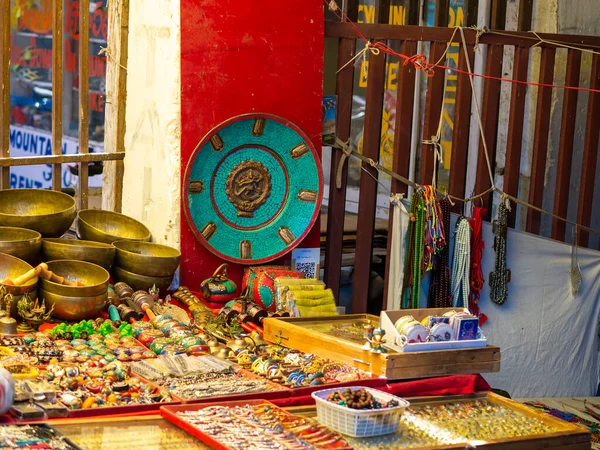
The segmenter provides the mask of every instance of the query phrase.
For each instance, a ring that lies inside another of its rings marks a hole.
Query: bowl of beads
[[[353,437],[366,437],[377,436],[397,432],[401,414],[409,406],[409,402],[393,395],[367,387],[353,387],[321,390],[311,394],[315,400],[319,422],[328,427],[343,434]]]

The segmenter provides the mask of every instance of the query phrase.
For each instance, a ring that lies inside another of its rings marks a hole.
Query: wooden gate
[[[503,77],[503,59],[507,48],[514,49],[513,79],[528,81],[533,49],[540,48],[539,78],[531,81],[546,85],[553,85],[557,51],[566,52],[565,85],[578,87],[582,73],[582,51],[562,48],[551,41],[593,50],[600,50],[600,37],[567,35],[536,34],[524,31],[480,32],[474,29],[464,29],[468,57],[472,68],[476,44],[487,56],[482,74],[496,78]],[[571,176],[578,94],[578,90],[564,90],[558,156],[553,213],[563,218],[567,218],[570,184],[579,184],[577,222],[585,227],[590,227],[600,128],[600,93],[588,94],[581,177]],[[414,120],[422,121],[422,140],[436,135],[444,94],[445,72],[439,69],[428,79],[423,117],[413,117],[416,69],[413,65],[400,62],[398,81],[392,170],[408,179],[411,154],[411,127]],[[376,11],[377,24],[356,24],[364,37],[372,43],[385,42],[398,45],[402,54],[410,56],[417,53],[417,42],[425,42],[429,47],[429,62],[434,63],[442,58],[449,42],[459,45],[458,69],[467,71],[468,66],[460,34],[448,26],[448,0],[436,2],[435,27],[387,25],[389,1],[378,1]],[[481,193],[491,187],[481,142],[476,165],[468,165],[469,132],[471,124],[472,92],[468,75],[458,75],[455,97],[454,125],[448,193],[462,199],[471,195],[465,189],[467,171],[475,171],[475,193]],[[364,165],[361,172],[352,302],[352,313],[366,312],[370,276],[378,175],[376,168]],[[354,80],[354,66],[346,63],[356,54],[357,32],[345,22],[326,22],[326,36],[338,39],[338,72],[336,76],[337,114],[337,135],[343,141],[349,140]],[[522,200],[541,209],[546,177],[553,87],[539,87],[535,104],[529,105],[535,116],[529,193]],[[518,198],[521,169],[528,85],[511,83],[505,165],[491,169],[504,176],[503,191]],[[325,272],[326,281],[337,297],[339,291],[347,175],[347,166],[343,169],[341,189],[336,188],[334,180],[342,152],[333,150],[328,215]],[[362,155],[379,161],[386,60],[386,54],[369,52]],[[492,163],[496,160],[500,105],[501,81],[487,78],[483,82],[483,95],[478,100],[482,114],[482,122]],[[435,166],[435,154],[430,144],[420,144],[418,184],[430,184]],[[491,23],[495,31],[503,27],[506,11],[506,0],[493,1]],[[521,0],[518,23],[519,30],[529,30],[531,25],[532,0]],[[527,208],[525,231],[540,234],[541,212]],[[589,76],[591,89],[600,89],[600,54],[593,54]],[[564,221],[553,219],[551,238],[565,241],[566,227]],[[466,1],[465,27],[474,25],[476,12],[473,1]],[[407,23],[418,23],[417,1],[409,1]],[[407,193],[407,185],[392,179],[392,193]],[[357,2],[350,2],[347,8],[348,17],[355,22],[357,15]],[[579,231],[579,245],[588,246],[587,231]],[[491,211],[493,195],[489,194],[482,198],[485,205]],[[509,218],[510,226],[515,227],[515,212]],[[393,225],[390,213],[389,228]]]

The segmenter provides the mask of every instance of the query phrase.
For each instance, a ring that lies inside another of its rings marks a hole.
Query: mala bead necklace
[[[480,312],[478,304],[480,297],[480,292],[484,284],[482,269],[481,265],[483,252],[485,245],[483,238],[482,226],[483,218],[487,213],[487,209],[479,207],[474,207],[470,224],[472,233],[471,244],[470,286],[469,307],[469,311],[480,318],[480,325],[484,325],[487,321],[487,316]]]
[[[452,287],[453,307],[459,307],[466,308],[468,304],[469,291],[470,287],[469,279],[470,261],[470,227],[468,221],[465,217],[460,217],[457,222],[456,226],[453,263]]]
[[[444,245],[436,259],[436,263],[434,267],[433,277],[428,296],[428,308],[443,308],[452,306],[451,285],[451,274],[449,266],[449,245]],[[441,222],[444,237],[448,236],[446,231],[450,229],[450,221],[451,217],[450,210],[450,201],[448,197],[444,197],[439,203],[442,218]]]
[[[425,225],[425,206],[421,187],[415,191],[411,200],[411,206],[409,230],[409,242],[406,249],[405,270],[403,285],[402,308],[418,308],[420,297],[420,286],[422,270],[423,246],[423,237]]]
[[[498,220],[494,223],[496,235],[494,240],[495,260],[494,272],[490,273],[489,279],[490,281],[490,297],[493,302],[499,305],[503,305],[506,302],[508,294],[508,284],[510,281],[510,270],[507,269],[506,255],[507,239],[507,218],[510,207],[509,199],[503,195],[501,201],[498,212]]]

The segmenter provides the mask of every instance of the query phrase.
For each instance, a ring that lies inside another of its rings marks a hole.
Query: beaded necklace
[[[422,265],[424,273],[433,269],[433,264],[434,256],[440,253],[441,249],[445,247],[445,239],[442,221],[442,213],[439,200],[437,200],[435,191],[432,186],[425,186],[423,196],[425,204],[425,212],[426,210],[425,223],[423,257]]]
[[[445,245],[440,251],[434,263],[434,269],[428,297],[428,308],[444,308],[452,306],[451,285],[451,275],[449,265],[449,245]],[[450,202],[448,198],[444,198],[439,202],[441,214],[444,238],[447,236],[447,232],[450,228],[450,221],[451,217],[450,210]]]
[[[425,223],[425,206],[421,190],[419,188],[412,196],[411,203],[409,232],[409,240],[406,251],[405,266],[405,271],[403,283],[402,308],[411,308],[415,309],[419,307],[420,291],[420,285],[422,273],[423,245],[423,239]]]
[[[510,281],[510,272],[507,268],[506,256],[507,238],[507,218],[510,208],[509,199],[503,196],[498,211],[498,219],[495,224],[496,236],[494,240],[495,260],[494,271],[489,275],[490,289],[490,297],[493,302],[499,305],[503,305],[506,302],[508,294],[508,284]]]
[[[483,238],[482,224],[483,218],[487,213],[487,209],[478,207],[474,207],[470,224],[472,233],[471,246],[470,288],[469,305],[469,311],[480,318],[480,325],[485,324],[488,319],[486,315],[480,312],[478,304],[480,297],[480,291],[484,284],[482,269],[481,265],[483,252],[485,245]]]
[[[470,259],[470,227],[468,221],[465,217],[460,217],[456,225],[453,264],[452,285],[453,307],[459,307],[466,308],[468,305],[468,300],[470,284],[469,281]]]

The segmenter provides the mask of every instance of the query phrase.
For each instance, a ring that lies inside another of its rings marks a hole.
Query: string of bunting
[[[421,70],[429,77],[435,76],[435,69],[442,69],[467,76],[538,87],[543,87],[587,92],[600,93],[600,89],[596,89],[577,86],[558,85],[528,81],[502,77],[497,77],[473,72],[470,68],[466,71],[458,68],[441,64],[441,59],[435,63],[428,62],[426,57],[421,54],[417,54],[410,56],[397,52],[381,41],[372,42],[363,35],[359,28],[346,14],[339,6],[335,0],[325,0],[323,1],[338,19],[349,26],[365,44],[365,47],[354,56],[348,63],[338,70],[338,72],[346,67],[360,56],[365,58],[368,51],[374,54],[378,54],[382,52],[389,55],[398,57],[404,61],[404,65],[412,64],[417,70]],[[539,41],[533,47],[541,45],[543,43],[559,47],[573,49],[598,55],[600,52],[585,48],[577,47],[559,41],[542,39],[537,32],[531,32],[535,37],[529,38]],[[492,31],[486,28],[480,28],[472,27],[476,32],[476,42],[478,42],[480,36],[486,33],[511,36],[509,34]],[[454,34],[450,41],[450,45],[454,38]],[[455,30],[463,27],[456,27]]]

